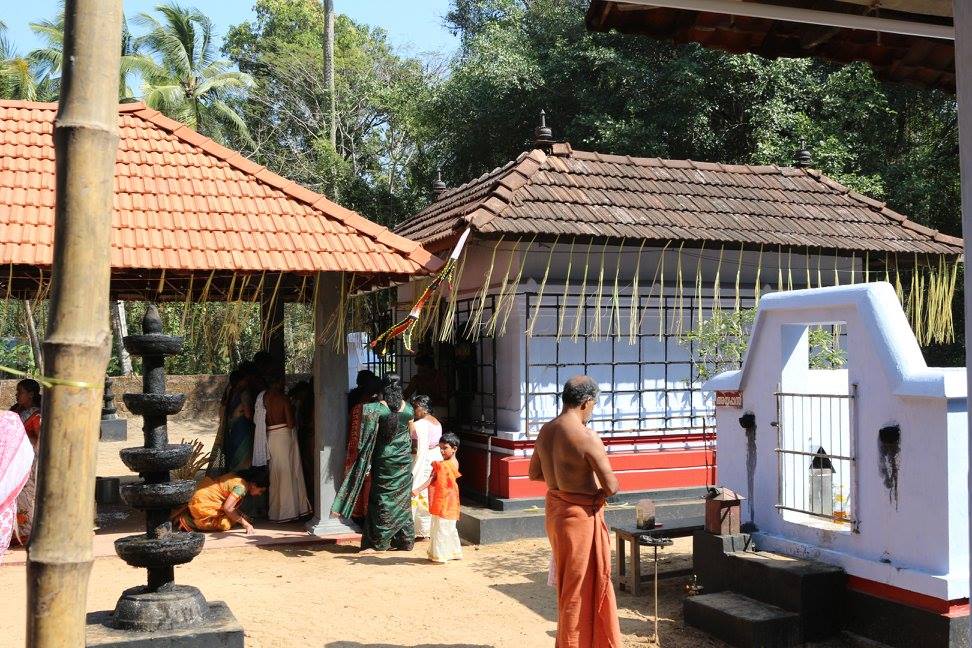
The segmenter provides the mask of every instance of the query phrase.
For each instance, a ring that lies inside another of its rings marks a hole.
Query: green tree
[[[232,137],[246,142],[251,140],[247,125],[233,104],[251,84],[250,75],[233,69],[231,62],[217,58],[217,47],[213,40],[213,25],[210,19],[198,9],[182,7],[174,3],[157,6],[159,17],[144,12],[135,18],[135,23],[147,31],[137,39],[137,47],[146,52],[139,65],[144,80],[143,99],[147,105],[217,141],[228,142]]]
[[[45,83],[45,90],[51,100],[56,100],[59,90],[59,83],[62,66],[64,38],[64,7],[62,2],[56,18],[30,23],[30,29],[44,42],[43,46],[30,52],[30,58],[39,67],[38,71]],[[136,95],[133,84],[145,67],[145,59],[139,53],[136,40],[128,28],[127,21],[123,19],[122,28],[121,57],[119,83],[119,101],[133,101]]]
[[[437,71],[415,59],[397,56],[383,31],[358,24],[343,15],[335,18],[335,58],[337,130],[336,146],[330,145],[329,96],[323,63],[324,15],[319,0],[256,0],[255,19],[230,29],[223,52],[256,81],[245,102],[245,117],[253,136],[252,155],[260,164],[327,195],[337,186],[342,203],[382,222],[393,222],[417,209],[425,186],[417,186],[411,174],[415,159],[422,156],[422,145],[417,136],[417,123]]]
[[[18,54],[15,48],[8,38],[6,32],[7,28],[4,23],[0,21],[0,98],[35,101],[42,92],[42,84],[38,81],[37,68],[33,61],[29,57]]]
[[[587,32],[584,23],[587,0],[455,0],[446,21],[462,41],[448,79],[437,87],[421,127],[426,146],[445,159],[444,172],[451,182],[465,181],[512,158],[527,147],[541,107],[546,110],[556,135],[581,148],[613,153],[756,164],[791,164],[794,153],[803,143],[811,151],[815,167],[849,186],[880,199],[920,222],[952,234],[960,234],[956,111],[955,98],[936,91],[878,82],[867,65],[836,66],[810,59],[769,60],[751,55],[730,55],[691,45],[679,46],[645,37]],[[430,173],[428,166],[412,173]]]

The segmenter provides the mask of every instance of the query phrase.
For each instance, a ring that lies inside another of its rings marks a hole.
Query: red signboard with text
[[[741,409],[743,404],[742,391],[717,391],[715,403],[716,407],[727,407]]]

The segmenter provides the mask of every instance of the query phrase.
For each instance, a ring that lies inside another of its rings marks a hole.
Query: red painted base
[[[969,599],[947,600],[939,599],[886,584],[854,576],[848,576],[847,587],[852,590],[857,591],[890,601],[950,617],[956,617],[969,616],[970,611]]]
[[[610,462],[618,478],[623,492],[631,492],[662,489],[698,487],[716,483],[715,449],[711,447],[684,450],[670,449],[609,454]],[[489,471],[489,496],[505,499],[536,498],[545,496],[546,486],[541,482],[533,482],[528,479],[529,457],[517,457],[493,451],[491,455]],[[469,444],[486,445],[486,437],[478,434],[463,435],[459,454],[463,489],[481,494],[486,494],[487,450]],[[502,448],[519,450],[533,447],[533,441],[510,442],[493,439],[492,445],[494,449]],[[657,436],[652,439],[637,439],[639,445],[659,440]],[[632,444],[634,439],[623,439],[616,443]],[[667,443],[680,440],[672,437],[663,437]],[[691,439],[696,440],[700,437],[696,435]]]

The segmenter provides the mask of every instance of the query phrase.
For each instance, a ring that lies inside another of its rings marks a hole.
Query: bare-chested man
[[[558,600],[557,648],[614,648],[622,645],[611,575],[611,563],[609,535],[604,519],[605,498],[618,492],[618,481],[612,470],[602,440],[586,425],[592,418],[599,391],[597,383],[586,375],[569,379],[563,389],[561,414],[541,428],[530,464],[529,475],[531,480],[546,482],[548,489],[546,497],[546,528],[553,554]]]

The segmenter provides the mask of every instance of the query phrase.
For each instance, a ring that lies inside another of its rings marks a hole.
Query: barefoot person
[[[596,381],[586,376],[576,376],[566,383],[562,393],[563,409],[559,416],[541,427],[529,469],[530,480],[546,482],[548,489],[546,497],[546,528],[553,555],[553,566],[558,598],[557,648],[618,648],[622,645],[611,574],[609,535],[604,519],[605,498],[617,492],[618,483],[610,465],[601,439],[586,426],[592,416],[599,390]]]
[[[224,475],[217,479],[207,477],[200,483],[187,506],[175,511],[171,517],[182,531],[229,531],[235,524],[240,524],[248,535],[254,532],[254,527],[239,511],[240,504],[247,495],[258,496],[264,493],[269,485],[269,474],[265,465],[243,469]]]
[[[257,396],[254,412],[255,435],[252,465],[269,465],[270,482],[268,516],[271,521],[278,522],[292,521],[309,514],[311,510],[303,475],[296,433],[296,422],[292,403],[284,391],[286,379],[283,369],[267,370],[265,377],[268,387]]]
[[[332,506],[332,514],[346,518],[351,516],[367,474],[371,477],[367,514],[362,522],[361,550],[385,551],[391,549],[410,551],[414,547],[415,537],[411,508],[411,492],[412,488],[410,423],[414,416],[412,406],[404,401],[399,376],[392,374],[383,379],[381,401],[367,404],[363,407],[357,458],[348,471]]]
[[[412,438],[412,472],[413,480],[412,513],[416,539],[430,537],[432,525],[432,518],[429,508],[429,493],[426,486],[419,486],[426,483],[432,474],[433,462],[442,460],[439,444],[442,433],[441,422],[432,414],[431,397],[424,395],[417,395],[412,398],[411,402],[414,412],[414,421],[409,425]]]

